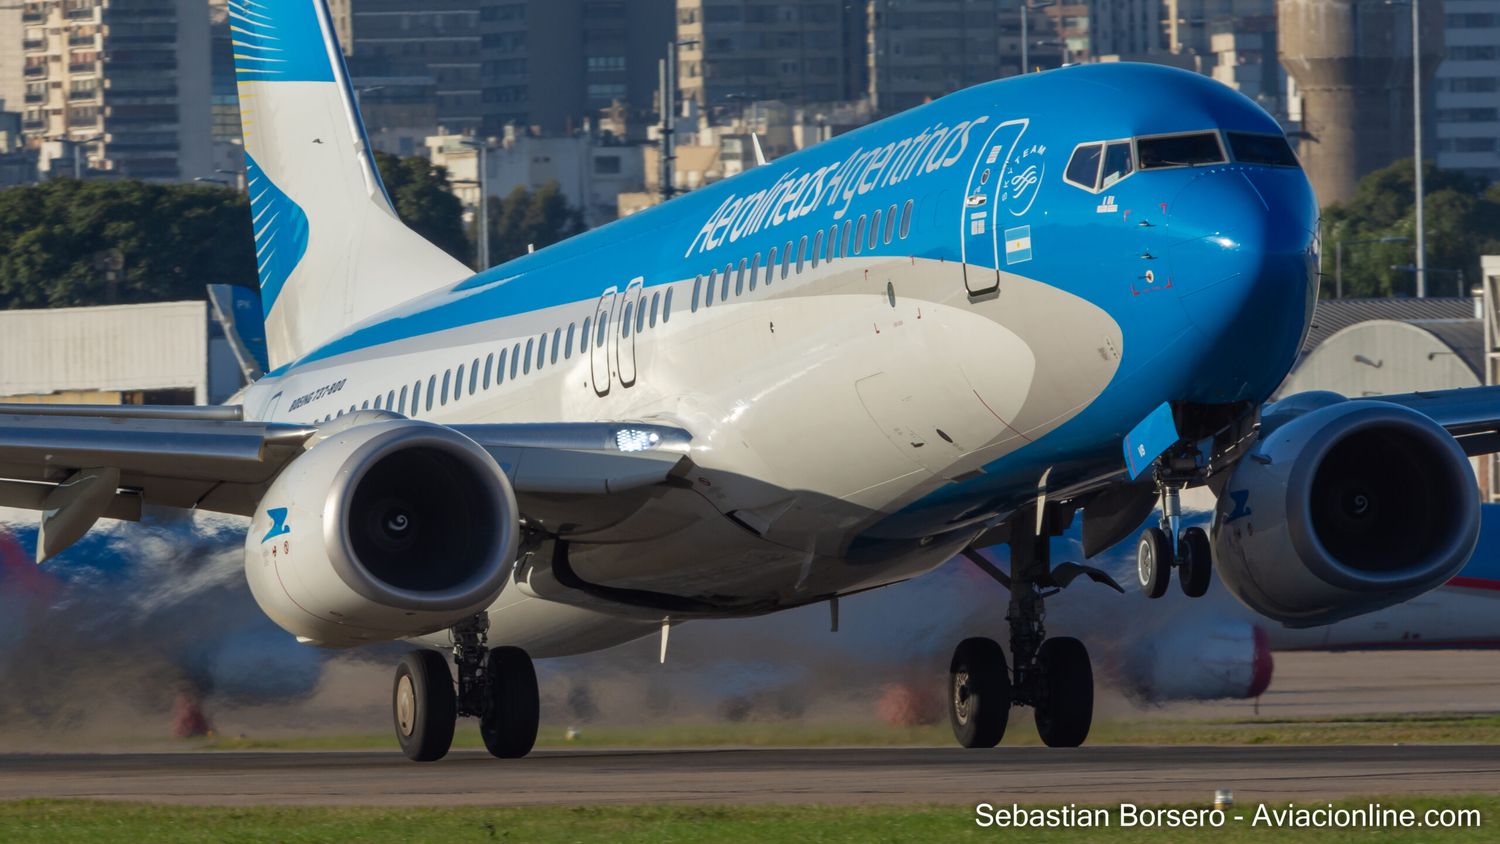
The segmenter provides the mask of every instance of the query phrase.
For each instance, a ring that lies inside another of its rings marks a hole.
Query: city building
[[[485,187],[490,197],[504,197],[518,187],[534,190],[555,182],[570,206],[580,209],[586,226],[593,228],[617,218],[617,197],[623,193],[643,191],[646,157],[654,154],[654,148],[624,143],[612,136],[589,132],[557,137],[536,136],[511,127],[499,139],[492,139],[484,155],[486,170]],[[456,195],[471,216],[478,204],[479,188],[477,163],[478,155],[471,136],[444,135],[427,138],[426,145],[433,164],[447,168]]]
[[[878,112],[887,115],[905,110],[960,89],[1022,72],[1019,6],[1012,0],[866,0],[868,94]],[[1052,21],[1046,14],[1030,13],[1028,21],[1028,64],[1052,67],[1060,63],[1060,45],[1056,43]]]
[[[33,0],[24,4],[15,27],[0,27],[0,69],[10,74],[19,66],[20,76],[0,80],[0,98],[22,112],[22,129],[31,147],[47,140],[83,144],[81,173],[167,181],[185,180],[212,174],[210,103],[210,46],[208,8],[204,0]]]
[[[36,151],[25,149],[21,128],[21,116],[19,112],[3,110],[3,103],[0,103],[0,188],[28,184],[38,179]]]
[[[1412,154],[1414,147],[1412,88],[1412,57],[1411,6],[1403,4],[1365,3],[1354,0],[1278,0],[1278,55],[1296,85],[1297,98],[1287,104],[1292,117],[1300,121],[1298,154],[1321,204],[1348,201],[1362,176]],[[1422,4],[1421,49],[1425,93],[1443,55],[1443,11],[1441,3]],[[1431,117],[1432,98],[1424,95],[1425,113]]]
[[[587,123],[596,125],[602,110],[615,108],[628,136],[639,139],[656,116],[659,84],[658,64],[673,37],[673,0],[485,0],[480,26],[485,86],[483,134],[499,135],[505,126],[518,126],[552,134],[576,132]]]
[[[481,8],[502,4],[487,0],[329,0],[335,31],[347,56],[352,85],[363,106],[369,108],[366,118],[372,129],[402,123],[387,123],[380,107],[387,92],[399,99],[403,92],[388,87],[388,80],[420,80],[419,86],[430,80],[430,98],[436,113],[436,125],[455,131],[477,131],[482,121],[481,37],[480,30]],[[398,121],[409,116],[398,108]]]
[[[1439,167],[1465,171],[1491,181],[1500,180],[1500,5],[1493,0],[1444,0],[1446,56],[1436,72],[1435,115],[1436,161]]]
[[[676,0],[676,38],[688,43],[680,48],[678,80],[682,96],[709,110],[728,108],[735,111],[748,102],[775,100],[794,104],[852,99],[863,93],[858,90],[860,56],[851,55],[851,45],[859,43],[848,28],[861,25],[861,4],[840,0]]]

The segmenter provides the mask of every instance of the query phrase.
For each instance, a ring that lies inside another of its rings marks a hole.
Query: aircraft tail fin
[[[293,361],[356,322],[423,293],[468,277],[472,271],[404,225],[398,218],[375,165],[325,0],[228,0],[245,151],[246,183],[250,198],[269,363],[274,368]]]

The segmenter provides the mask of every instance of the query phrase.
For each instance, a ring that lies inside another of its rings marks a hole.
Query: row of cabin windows
[[[797,241],[787,241],[784,246],[771,248],[762,273],[762,253],[756,252],[752,257],[729,263],[723,270],[711,269],[707,276],[699,275],[695,278],[690,310],[696,314],[700,306],[711,307],[716,301],[725,302],[731,295],[738,296],[755,290],[758,283],[770,286],[777,277],[784,280],[809,268],[816,269],[820,264],[861,253],[909,236],[914,202],[908,199],[901,208],[894,204],[883,211],[878,209],[871,215],[861,215],[857,221],[847,220],[809,236],[804,235]]]
[[[519,341],[511,348],[487,355],[482,362],[477,356],[471,362],[428,377],[424,386],[422,379],[396,390],[325,417],[324,421],[361,409],[387,410],[413,417],[462,398],[465,394],[471,396],[519,377],[571,358],[574,353],[585,354],[591,341],[601,348],[607,343],[609,316],[606,312],[595,325],[593,317],[584,318],[580,331],[577,323],[528,339],[523,346]],[[669,286],[665,291],[653,291],[648,298],[643,290],[638,308],[634,302],[627,304],[622,314],[622,336],[627,337],[670,321],[673,293]]]
[[[714,305],[716,288],[718,302],[728,300],[733,282],[733,296],[755,291],[759,281],[769,287],[778,275],[783,280],[833,260],[855,255],[909,237],[915,201],[908,199],[903,206],[892,206],[830,228],[771,249],[761,277],[761,253],[726,266],[721,274],[717,268],[695,278],[690,311]],[[548,333],[527,340],[524,350],[518,341],[512,349],[499,351],[498,368],[493,352],[484,359],[482,373],[478,358],[453,370],[428,377],[424,393],[422,380],[349,408],[350,413],[360,409],[391,410],[411,417],[457,400],[464,394],[466,370],[468,396],[505,382],[507,363],[511,380],[549,364]],[[636,302],[627,302],[622,312],[622,339],[670,320],[673,292],[670,286]],[[586,317],[575,336],[576,322],[551,333],[550,364],[572,357],[576,337],[578,354],[586,352],[590,338],[601,349],[607,341],[609,316],[606,312],[595,325]],[[328,421],[346,411],[324,417]]]

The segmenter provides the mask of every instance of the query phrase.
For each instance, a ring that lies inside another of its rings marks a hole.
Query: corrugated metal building
[[[1310,390],[1329,390],[1354,397],[1478,386],[1484,383],[1485,331],[1481,305],[1472,297],[1321,300],[1317,305],[1312,326],[1296,365],[1278,391],[1279,397]]]
[[[242,383],[237,364],[217,325],[211,321],[206,301],[96,307],[0,311],[0,402],[203,404],[227,399]]]

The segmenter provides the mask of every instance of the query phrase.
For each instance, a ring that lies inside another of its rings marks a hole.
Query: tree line
[[[63,178],[0,190],[0,309],[43,308],[197,299],[211,282],[257,287],[256,263],[248,199],[242,192],[212,183],[163,184],[124,180],[77,180]],[[399,216],[416,231],[465,264],[472,264],[475,232],[466,223],[446,170],[418,156],[401,158],[377,152],[377,165]],[[569,206],[555,183],[533,191],[520,186],[503,197],[490,197],[490,238],[492,262],[499,263],[582,231],[582,214]]]

